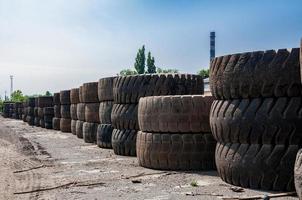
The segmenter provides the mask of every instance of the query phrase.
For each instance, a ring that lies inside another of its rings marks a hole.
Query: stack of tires
[[[11,102],[10,104],[9,117],[12,118],[13,118],[14,110],[14,104],[16,103]]]
[[[16,107],[17,111],[17,114],[16,119],[22,119],[23,109],[23,102],[19,102],[15,103],[17,104],[17,109]]]
[[[111,140],[112,136],[113,127],[111,123],[111,115],[113,104],[113,84],[115,77],[109,77],[107,78],[103,78],[99,80],[98,85],[98,98],[100,102],[99,111],[99,119],[100,124],[98,125],[97,134],[97,143],[98,147],[103,148],[112,148]]]
[[[50,107],[45,107],[43,108],[44,120],[44,127],[47,129],[51,129],[53,128],[53,124],[52,124],[54,116],[54,107],[52,106]]]
[[[302,199],[302,149],[300,149],[297,154],[294,170],[294,174],[295,184],[296,191],[299,198],[300,199]],[[300,68],[301,68],[302,64],[302,40],[301,38],[300,49]],[[302,73],[302,69],[299,70],[301,71],[301,75]],[[301,77],[302,79],[302,76]]]
[[[3,117],[8,118],[12,115],[10,113],[11,109],[11,103],[9,102],[4,102],[3,107]]]
[[[35,101],[34,114],[35,118],[34,119],[34,125],[38,127],[40,126],[40,121],[39,112],[38,101],[38,97],[35,97]]]
[[[139,130],[137,114],[138,116],[138,102],[141,97],[150,96],[175,95],[198,94],[203,94],[204,88],[202,77],[197,75],[183,74],[149,74],[147,75],[121,76],[116,78],[113,87],[114,103],[111,118],[114,129],[112,135],[112,146],[115,154],[129,156],[136,156],[136,141],[137,131]]]
[[[216,99],[212,105],[211,109],[210,120],[211,128],[214,136],[217,141],[216,154],[216,162],[218,173],[223,180],[228,183],[239,186],[257,189],[287,191],[294,190],[294,165],[296,153],[302,144],[302,117],[301,113],[302,105],[300,72],[299,59],[299,48],[289,50],[281,49],[276,52],[273,50],[229,55],[215,58],[211,63],[210,74],[210,83],[212,94]]]
[[[216,142],[211,132],[209,121],[210,108],[213,101],[213,96],[193,95],[177,95],[173,96],[158,96],[141,98],[139,102],[138,114],[138,118],[140,130],[137,136],[137,148],[136,146],[138,161],[141,166],[154,169],[171,170],[210,170],[215,169],[215,150]]]
[[[83,137],[83,125],[85,121],[85,104],[83,100],[83,95],[82,90],[83,86],[80,86],[79,89],[79,103],[77,105],[77,116],[76,129],[76,133],[77,137],[82,139]]]
[[[27,113],[28,101],[26,101],[22,103],[22,119],[24,122],[28,122],[26,121],[27,115]]]
[[[40,96],[42,97],[38,97],[38,114],[40,121],[40,127],[45,128],[44,112],[44,108],[49,107],[53,107],[53,97],[51,96]],[[47,113],[48,116],[51,113]],[[49,117],[47,117],[47,120],[49,120]],[[48,109],[47,110],[48,112]]]
[[[35,98],[31,97],[29,99],[28,97],[27,104],[27,113],[26,120],[28,124],[32,126],[34,125],[35,117],[34,109],[35,107]]]
[[[61,112],[60,94],[61,93],[54,93],[53,97],[54,109],[54,118],[52,120],[52,126],[54,130],[60,130],[60,126]]]
[[[16,107],[15,103],[16,102],[12,103],[11,112],[10,110],[11,114],[11,118],[14,119],[16,118],[16,114],[15,107]]]
[[[60,128],[61,132],[71,132],[71,127],[70,104],[71,104],[70,99],[70,90],[62,90],[64,91],[60,91],[60,99],[61,107],[60,111],[61,115],[60,124]]]
[[[71,104],[70,108],[71,122],[71,133],[75,135],[76,135],[76,126],[78,118],[77,117],[77,105],[79,102],[79,88],[75,88],[70,90],[70,100]]]
[[[100,104],[98,98],[98,82],[91,82],[89,83],[84,83],[81,91],[82,99],[85,105],[85,113],[84,111],[85,117],[85,121],[83,124],[83,138],[86,143],[96,143],[97,132],[99,121],[99,108]],[[81,110],[78,112],[82,112]]]
[[[24,119],[22,118],[23,114],[23,102],[20,102],[20,107],[18,108],[19,118],[20,120]]]
[[[22,103],[18,102],[14,102],[16,103],[13,103],[12,116],[13,119],[20,119],[20,117],[21,113],[19,112],[22,110],[20,110]]]

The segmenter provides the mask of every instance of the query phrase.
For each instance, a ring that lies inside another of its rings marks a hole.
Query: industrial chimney
[[[214,57],[215,59],[215,32],[210,32],[210,62]]]

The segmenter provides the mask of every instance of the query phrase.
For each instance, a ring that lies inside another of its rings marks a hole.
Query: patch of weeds
[[[198,184],[196,180],[193,181],[189,184],[193,187],[198,187]]]

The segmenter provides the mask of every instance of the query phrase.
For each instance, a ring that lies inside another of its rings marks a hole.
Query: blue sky
[[[95,81],[102,77],[114,75],[124,68],[128,68],[133,66],[135,56],[138,48],[145,44],[147,50],[152,52],[157,66],[165,68],[176,68],[185,73],[196,73],[199,69],[209,67],[209,32],[215,30],[217,35],[216,42],[216,56],[248,51],[298,47],[299,41],[302,36],[302,0],[255,0],[251,1],[243,0],[216,1],[178,0],[73,0],[25,0],[0,0],[0,66],[1,70],[0,79],[0,93],[3,98],[5,90],[9,91],[9,74],[15,75],[14,88],[20,89],[26,94],[42,93],[48,90],[53,92],[78,86],[84,82]]]

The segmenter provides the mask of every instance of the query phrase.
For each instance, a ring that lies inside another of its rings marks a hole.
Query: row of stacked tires
[[[88,143],[95,143],[102,148],[113,148],[115,154],[127,156],[137,156],[139,165],[148,168],[170,170],[186,170],[217,169],[219,175],[225,182],[239,186],[257,189],[289,191],[296,189],[300,198],[302,194],[302,150],[297,154],[302,145],[302,90],[300,70],[299,47],[290,50],[284,49],[252,52],[222,56],[212,60],[210,70],[210,85],[213,97],[204,95],[204,86],[202,77],[197,75],[183,74],[151,74],[103,78],[96,82],[85,83],[78,88],[63,91],[54,94],[54,112],[53,127],[57,127],[59,121],[59,129],[63,132],[71,132]],[[7,116],[11,111],[11,106],[7,104]]]
[[[9,102],[7,101],[3,103],[3,117],[8,118],[19,119],[23,119],[24,113],[24,103],[20,102]]]
[[[290,191],[294,190],[294,168],[296,155],[302,144],[302,117],[301,113],[302,107],[300,68],[299,57],[299,48],[294,48],[290,50],[285,49],[253,52],[222,56],[216,58],[211,62],[210,75],[210,82],[211,90],[215,100],[211,107],[210,122],[212,132],[217,142],[215,158],[218,172],[221,178],[226,182],[234,185],[256,189]]]
[[[183,170],[204,169],[214,169],[215,165],[214,161],[215,143],[214,139],[210,132],[209,123],[209,110],[212,102],[211,97],[202,96],[204,88],[202,77],[197,75],[181,74],[154,74],[152,75],[143,75],[119,77],[116,78],[113,89],[114,101],[111,118],[114,129],[112,135],[112,146],[116,154],[120,155],[137,156],[140,165],[145,167],[157,169]]]
[[[202,96],[204,88],[202,77],[197,75],[181,74],[154,74],[152,75],[145,75],[110,77],[101,79],[97,82],[84,83],[81,87],[63,91],[65,105],[71,103],[70,108],[71,123],[69,131],[81,138],[87,143],[95,143],[102,148],[112,148],[117,155],[132,156],[138,156],[140,165],[151,168],[162,169],[171,169],[175,170],[182,169],[215,169],[214,155],[216,143],[211,133],[209,123],[209,116],[211,104],[214,99],[210,96]],[[68,117],[64,111],[69,109],[62,107],[62,90],[60,93],[61,117],[64,115],[63,119]],[[68,97],[67,93],[70,93],[68,101]]]

